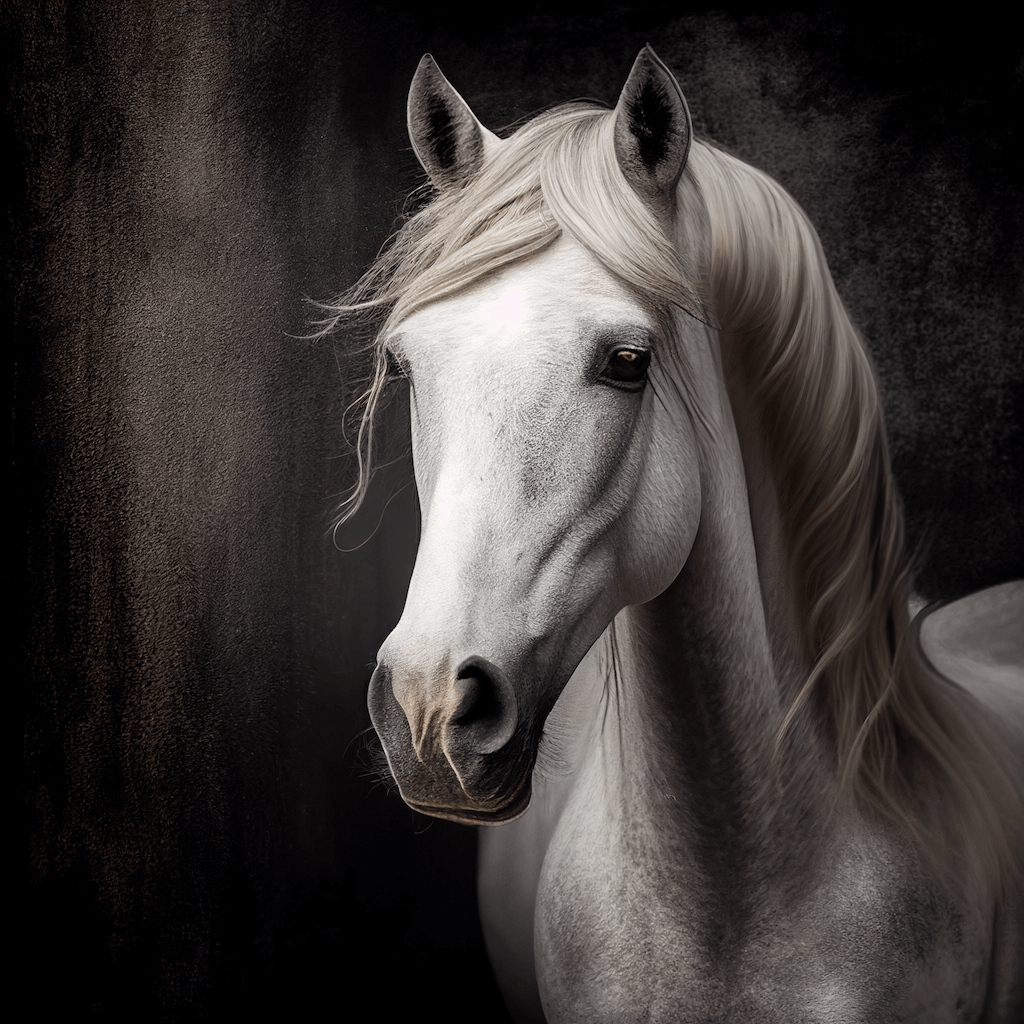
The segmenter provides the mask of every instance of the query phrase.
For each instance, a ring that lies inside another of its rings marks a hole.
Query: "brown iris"
[[[644,380],[650,363],[650,352],[642,350],[629,348],[620,348],[613,351],[608,360],[603,376],[608,381],[621,384],[639,384]]]

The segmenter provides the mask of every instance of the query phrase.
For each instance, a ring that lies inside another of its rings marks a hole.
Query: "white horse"
[[[420,64],[409,97],[410,138],[439,195],[412,219],[358,289],[335,308],[335,320],[370,307],[387,311],[360,444],[366,469],[374,404],[394,367],[410,379],[413,456],[424,525],[402,621],[381,646],[368,700],[401,796],[415,809],[460,822],[504,825],[481,831],[479,894],[488,950],[512,1013],[522,1021],[1019,1021],[1024,1019],[1019,701],[980,682],[974,696],[927,670],[910,629],[900,507],[892,484],[876,384],[868,357],[837,296],[815,233],[791,198],[765,175],[695,139],[678,82],[648,48],[639,55],[614,111],[578,103],[541,115],[504,142],[484,129],[428,56]]]

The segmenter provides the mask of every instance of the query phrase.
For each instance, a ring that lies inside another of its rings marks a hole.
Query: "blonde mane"
[[[775,479],[793,592],[804,627],[810,670],[786,717],[783,733],[809,702],[826,718],[845,790],[859,810],[904,827],[927,857],[930,845],[954,839],[982,883],[994,887],[1014,873],[1010,835],[1021,815],[1020,804],[974,699],[930,672],[918,655],[908,611],[911,583],[904,553],[902,512],[890,470],[879,395],[870,359],[835,290],[817,235],[795,202],[772,179],[707,145],[694,143],[678,192],[679,238],[668,240],[657,220],[621,177],[612,145],[612,112],[591,104],[570,104],[537,117],[505,142],[500,159],[489,162],[464,188],[443,193],[408,221],[357,287],[327,308],[322,333],[365,313],[381,317],[373,378],[360,400],[359,480],[340,512],[340,522],[354,514],[366,492],[372,462],[374,413],[391,373],[382,338],[411,312],[543,250],[565,232],[629,287],[669,326],[685,311],[716,327],[742,369],[758,429]]]

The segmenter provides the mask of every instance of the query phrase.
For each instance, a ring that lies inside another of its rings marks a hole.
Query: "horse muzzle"
[[[501,669],[482,657],[465,658],[454,671],[434,672],[430,678],[420,673],[400,672],[382,660],[371,677],[368,699],[371,720],[383,744],[388,763],[405,802],[422,813],[467,824],[505,823],[526,811],[531,797],[531,779],[538,743],[520,715],[515,690]]]

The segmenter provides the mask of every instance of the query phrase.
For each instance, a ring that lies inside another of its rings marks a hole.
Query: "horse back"
[[[1003,744],[1009,763],[1006,769],[1019,790],[1024,789],[1024,581],[1013,581],[975,593],[922,613],[919,625],[919,646],[926,660],[940,674],[972,695],[985,710],[992,733]],[[995,916],[990,988],[983,1021],[1014,1021],[1024,1008],[1024,887],[1020,876],[1005,886]],[[1024,827],[1023,821],[1013,834],[1019,843]],[[1018,864],[1024,864],[1024,850],[1020,850]]]
[[[1024,747],[1024,581],[1013,581],[978,592],[923,613],[919,634],[921,648],[926,658],[937,671],[972,694],[1005,726],[1015,754],[1020,758]]]

